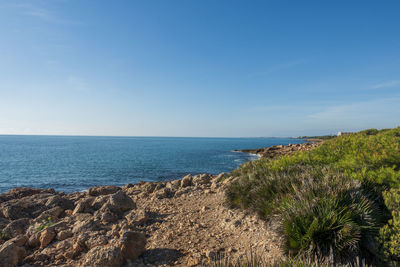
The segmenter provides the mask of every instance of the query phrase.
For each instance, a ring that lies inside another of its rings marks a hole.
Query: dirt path
[[[158,199],[154,194],[133,197],[139,209],[147,210],[148,221],[139,229],[147,235],[146,252],[130,266],[140,265],[145,266],[153,265],[178,266],[194,266],[225,255],[234,261],[242,258],[249,257],[250,252],[256,253],[260,257],[269,262],[279,260],[282,256],[282,240],[277,233],[277,222],[267,224],[252,215],[246,215],[242,211],[229,209],[225,204],[225,192],[226,184],[211,182],[200,185],[186,187],[186,192],[178,197]]]

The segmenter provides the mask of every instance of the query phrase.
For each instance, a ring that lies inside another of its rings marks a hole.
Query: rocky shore
[[[122,187],[112,186],[102,186],[90,188],[87,192],[79,192],[67,194],[49,189],[15,188],[6,193],[0,195],[0,267],[20,266],[196,266],[209,263],[220,257],[227,257],[234,262],[248,257],[250,252],[255,253],[266,262],[277,262],[283,257],[282,242],[278,229],[280,224],[277,219],[272,218],[266,223],[255,216],[238,210],[232,210],[225,205],[225,189],[235,178],[227,174],[213,175],[203,174],[194,176],[188,175],[179,180],[164,182],[143,182],[136,184],[129,184]],[[262,156],[278,155],[296,151],[300,148],[311,149],[316,144],[300,144],[260,150]]]
[[[242,152],[247,153],[256,154],[263,158],[274,158],[279,157],[285,155],[289,155],[297,151],[306,151],[314,148],[320,145],[323,141],[319,139],[314,139],[312,140],[306,140],[311,142],[309,142],[301,144],[290,144],[286,146],[280,145],[262,148],[255,149],[251,149],[237,150],[238,152]]]

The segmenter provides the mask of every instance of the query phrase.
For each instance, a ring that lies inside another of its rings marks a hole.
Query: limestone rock
[[[112,211],[109,204],[105,204],[100,210],[96,211],[96,212],[94,215],[95,218],[100,221],[104,224],[107,224],[115,221],[119,219],[119,215]]]
[[[89,220],[85,221],[77,221],[74,225],[72,229],[72,233],[80,233],[88,231],[96,231],[100,228],[99,227],[98,223],[92,220]]]
[[[23,209],[21,206],[17,205],[10,205],[2,208],[2,213],[5,218],[12,220],[17,220],[17,219],[29,217],[27,213],[23,211]]]
[[[71,200],[64,197],[62,197],[58,195],[54,195],[49,197],[46,202],[45,205],[47,208],[53,208],[57,206],[58,206],[65,210],[68,209],[73,209],[74,207],[74,202]]]
[[[122,254],[125,259],[134,260],[144,252],[146,243],[146,238],[143,234],[136,232],[129,231],[124,233],[123,234],[120,240],[120,245],[122,252]]]
[[[10,240],[10,241],[14,242],[17,246],[21,247],[24,246],[28,239],[25,235],[19,235],[17,236]]]
[[[195,185],[202,185],[210,183],[211,177],[208,175],[206,174],[203,174],[193,177],[192,183]]]
[[[61,241],[66,239],[72,236],[74,234],[70,231],[72,230],[64,230],[57,233],[57,239]]]
[[[52,229],[46,229],[41,232],[39,240],[42,248],[46,247],[54,238],[56,235],[55,231]]]
[[[129,210],[137,208],[136,207],[136,206],[132,199],[128,196],[122,191],[119,191],[111,195],[108,203],[111,205],[111,210],[115,212],[119,212],[122,213]]]
[[[24,234],[27,229],[29,225],[30,219],[26,218],[21,218],[23,219],[18,219],[13,221],[6,226],[3,230],[3,232],[8,234],[8,235],[12,237],[16,237],[17,235]]]
[[[148,194],[152,193],[156,187],[156,184],[154,183],[145,183],[143,187],[143,190]]]
[[[99,186],[97,187],[89,188],[88,193],[90,196],[94,196],[107,195],[112,194],[120,190],[121,190],[121,188],[117,186]]]
[[[79,201],[76,206],[72,214],[82,213],[86,213],[91,211],[91,206],[94,200],[93,196],[88,198],[86,198]]]
[[[187,194],[193,190],[189,187],[185,187],[187,188],[182,188],[175,192],[175,197],[179,197],[183,195]]]
[[[173,191],[169,188],[165,187],[166,188],[163,188],[155,192],[154,194],[157,199],[169,198],[173,196],[175,192]]]
[[[31,196],[37,194],[45,193],[49,193],[53,194],[55,193],[54,189],[42,189],[23,187],[16,187],[7,192],[6,195],[9,196],[9,199],[19,199],[27,196]]]
[[[95,267],[102,266],[113,267],[117,267],[123,264],[124,261],[121,250],[119,247],[114,246],[102,247],[99,246],[92,248],[85,256],[82,261],[80,266],[83,267]]]
[[[166,187],[174,191],[178,190],[179,189],[181,185],[181,181],[179,180],[175,180],[168,182],[166,185]]]
[[[187,175],[181,179],[181,187],[185,187],[193,185],[192,184],[192,175],[189,174]]]
[[[107,244],[108,243],[108,239],[103,235],[97,234],[99,233],[94,233],[92,236],[88,237],[88,238],[85,243],[89,250],[90,249],[91,249],[98,246],[103,246]]]
[[[140,209],[138,210],[132,211],[125,216],[129,224],[142,225],[146,224],[146,222],[148,222],[150,218],[149,212],[144,209]]]
[[[40,232],[36,232],[30,236],[28,240],[28,242],[27,242],[29,247],[34,248],[38,247],[40,244],[40,239],[39,241],[41,233]]]
[[[45,211],[39,216],[35,219],[36,222],[40,222],[43,220],[48,220],[50,217],[50,220],[55,221],[64,211],[64,209],[58,206],[57,206]]]
[[[14,241],[15,240],[10,240],[1,245],[0,250],[0,267],[11,267],[18,266],[19,262],[23,259],[26,253],[25,249],[19,246],[18,247]]]

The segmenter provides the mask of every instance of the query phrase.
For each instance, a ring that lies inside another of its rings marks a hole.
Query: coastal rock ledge
[[[252,215],[239,210],[233,210],[225,205],[225,189],[235,178],[223,173],[218,175],[203,174],[194,176],[188,175],[181,179],[167,182],[143,182],[121,186],[101,186],[90,188],[88,192],[62,193],[51,189],[15,188],[6,193],[0,195],[0,267],[29,266],[198,266],[226,256],[233,262],[248,258],[251,251],[266,262],[274,262],[283,258],[283,242],[279,232],[279,219],[273,218],[265,222]]]

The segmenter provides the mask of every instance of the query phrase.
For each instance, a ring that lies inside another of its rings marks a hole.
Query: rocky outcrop
[[[235,150],[235,151],[240,152],[255,154],[259,155],[263,158],[275,158],[286,155],[289,155],[295,152],[300,151],[307,151],[319,146],[323,141],[319,140],[318,141],[305,143],[301,144],[290,144],[286,146],[280,145],[267,147],[263,148],[253,149]]]
[[[142,233],[136,232],[136,223],[143,223],[140,212],[135,216],[136,204],[120,187],[112,186],[101,187],[91,188],[88,193],[74,193],[70,194],[58,193],[53,190],[44,190],[28,188],[16,188],[4,194],[0,194],[0,266],[17,266],[21,264],[30,264],[36,266],[119,266],[135,259],[145,250],[146,238]],[[128,222],[127,213],[134,219]],[[92,258],[97,257],[97,262]]]

